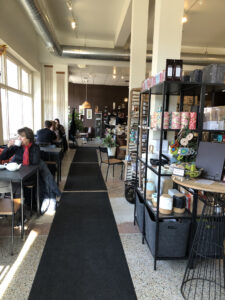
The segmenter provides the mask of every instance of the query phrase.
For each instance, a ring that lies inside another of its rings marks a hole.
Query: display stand
[[[172,232],[163,231],[162,221],[168,219],[175,219],[185,223],[185,219],[192,220],[192,214],[186,210],[184,214],[179,214],[163,215],[159,213],[159,202],[160,192],[158,194],[156,211],[146,199],[147,168],[158,176],[157,190],[160,191],[162,176],[169,176],[171,175],[162,174],[161,169],[163,155],[162,151],[163,139],[167,139],[167,131],[179,132],[179,130],[169,129],[163,129],[164,119],[164,112],[169,110],[169,104],[170,96],[180,96],[180,104],[179,108],[181,113],[183,110],[183,104],[184,96],[198,96],[200,99],[198,118],[198,125],[195,131],[198,135],[198,143],[202,140],[203,124],[203,118],[205,102],[205,94],[211,92],[215,93],[219,91],[225,90],[225,84],[207,84],[189,83],[178,81],[165,81],[150,88],[151,89],[140,93],[140,101],[139,126],[137,144],[137,151],[136,178],[137,182],[136,191],[137,191],[135,208],[134,210],[135,218],[142,232],[143,242],[145,239],[154,257],[154,268],[156,271],[156,261],[162,259],[174,259],[187,257],[188,241],[188,233],[186,225],[183,228],[187,236],[183,240],[179,240],[176,245],[172,245],[175,248],[181,247],[184,242],[186,242],[186,251],[179,252],[179,256],[175,257],[174,255],[168,256],[164,255],[161,248],[163,245],[163,236],[171,234],[172,237]],[[154,168],[148,161],[148,151],[146,151],[145,158],[144,160],[141,154],[142,154],[143,146],[141,148],[143,132],[147,132],[146,136],[147,146],[148,144],[150,126],[150,112],[151,96],[154,95],[162,95],[162,111],[160,135],[159,160],[159,164],[158,169]],[[148,111],[147,124],[143,124],[141,109],[142,111],[142,99],[144,95],[149,97]],[[154,224],[154,235],[148,236],[150,221],[156,222]],[[143,224],[140,225],[141,220],[137,220],[137,215],[140,215],[141,204],[143,216],[142,219]],[[180,234],[181,230],[177,221],[175,230]],[[170,253],[171,244],[167,244],[167,253]],[[144,185],[140,174],[143,174],[143,168],[144,170]],[[224,132],[225,130],[219,131],[203,130],[209,132]],[[193,237],[193,233],[190,240],[191,243]],[[192,233],[193,231],[193,225],[192,223]],[[146,219],[148,216],[150,220]]]
[[[125,162],[125,174],[124,176],[126,181],[131,181],[135,179],[136,174],[132,168],[132,164],[136,163],[136,157],[137,153],[136,142],[138,126],[139,108],[139,102],[140,88],[135,88],[131,90],[129,99],[128,108],[127,132],[127,139],[126,156],[130,158],[130,160]]]

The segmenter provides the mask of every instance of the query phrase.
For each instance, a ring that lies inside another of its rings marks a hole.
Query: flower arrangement
[[[186,127],[179,132],[177,139],[170,144],[170,152],[175,160],[173,162],[179,161],[177,162],[191,162],[195,161],[196,156],[197,152],[197,139],[195,138],[193,133]]]
[[[109,133],[103,140],[103,145],[108,148],[116,147],[117,145],[115,141]]]

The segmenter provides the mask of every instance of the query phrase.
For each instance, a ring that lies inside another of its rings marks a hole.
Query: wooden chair
[[[114,158],[110,158],[108,155],[108,153],[107,148],[103,147],[99,147],[100,157],[100,169],[102,164],[103,163],[108,165],[107,169],[106,178],[105,182],[106,180],[107,182],[108,173],[110,165],[111,166],[113,166],[113,178],[114,176],[114,166],[117,165],[121,165],[121,175],[120,177],[122,181],[123,169],[123,164],[122,160],[121,160]],[[106,159],[103,158],[103,154],[106,158]]]
[[[1,193],[2,197],[0,197],[0,216],[10,216],[12,217],[11,228],[11,255],[13,255],[14,239],[14,218],[16,213],[20,207],[21,203],[21,199],[20,198],[14,199],[13,197],[13,193],[11,181],[8,185],[4,185],[0,183],[0,195]],[[5,197],[5,193],[10,193],[10,197]]]

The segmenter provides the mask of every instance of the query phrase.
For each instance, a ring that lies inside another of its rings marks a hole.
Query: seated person
[[[57,197],[61,195],[56,183],[46,164],[40,158],[40,149],[38,145],[34,143],[34,135],[32,129],[25,127],[18,130],[19,138],[18,138],[21,142],[21,146],[16,146],[14,140],[10,140],[7,146],[0,155],[0,160],[4,160],[9,159],[12,155],[13,157],[11,161],[19,164],[21,163],[24,165],[39,165],[39,181],[40,203],[45,202],[46,206],[46,198],[49,205],[51,199],[55,202]],[[29,184],[37,181],[33,177],[24,182],[24,185],[31,185]]]
[[[60,124],[60,122],[58,118],[57,118],[54,120],[56,124],[56,129],[58,130],[61,137],[61,138],[65,135],[65,131],[64,126]]]
[[[56,124],[56,130],[58,130],[60,138],[62,139],[63,147],[64,151],[67,151],[68,147],[67,141],[66,137],[65,130],[64,126],[60,124],[60,122],[58,118],[57,118],[54,120]]]
[[[41,129],[37,131],[37,143],[42,144],[42,143],[44,144],[53,146],[56,141],[57,138],[55,132],[50,129],[52,125],[52,122],[47,120],[45,122],[45,128]]]
[[[56,134],[56,141],[54,142],[58,143],[61,143],[62,141],[62,139],[59,129],[57,129],[56,123],[55,121],[51,121],[52,123],[52,125],[50,129],[52,131]]]

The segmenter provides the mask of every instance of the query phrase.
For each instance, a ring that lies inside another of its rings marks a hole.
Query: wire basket
[[[225,207],[225,200],[217,196],[208,194],[200,197],[200,200],[204,202],[204,206],[197,228],[191,251],[181,287],[181,292],[184,298],[184,299],[199,300],[199,299],[204,300],[210,299],[211,300],[220,300],[225,299],[225,256],[224,252],[225,228],[225,215],[224,211]]]

